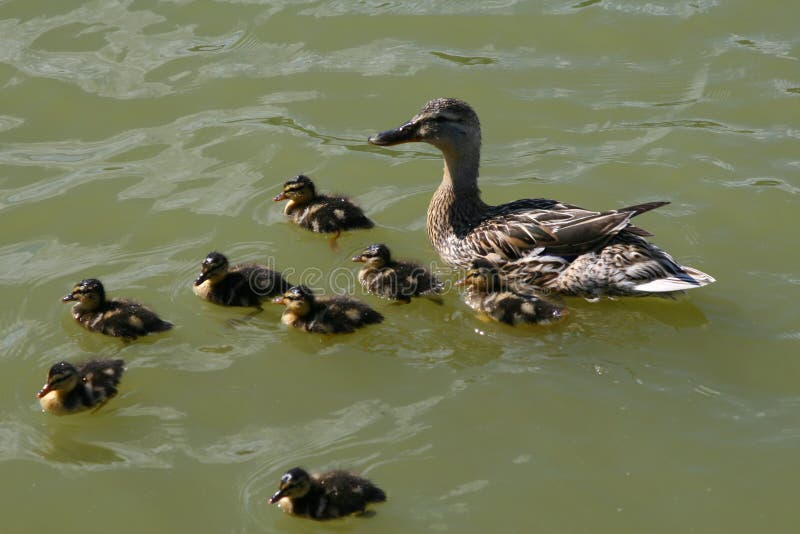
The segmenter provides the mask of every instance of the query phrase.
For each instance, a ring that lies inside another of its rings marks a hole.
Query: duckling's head
[[[454,151],[472,150],[479,149],[481,140],[481,132],[479,120],[473,109],[465,102],[451,98],[437,98],[430,101],[413,117],[407,122],[394,129],[375,134],[368,139],[369,143],[380,146],[389,146],[409,142],[426,142],[435,146],[446,153]]]
[[[201,273],[195,281],[193,285],[198,286],[207,280],[215,281],[222,277],[227,273],[229,265],[228,259],[222,254],[213,250],[206,256],[201,265]]]
[[[381,267],[387,264],[391,261],[391,256],[390,251],[385,244],[375,244],[368,246],[360,255],[353,256],[352,260],[353,262],[366,263],[371,266],[377,267]]]
[[[499,273],[496,266],[485,260],[478,259],[473,262],[470,269],[466,272],[464,278],[455,282],[455,285],[464,286],[481,291],[494,291],[500,289],[501,282]]]
[[[102,284],[98,279],[84,279],[74,286],[71,292],[62,298],[62,302],[77,301],[76,305],[83,309],[89,310],[93,309],[102,304],[105,300],[105,292]]]
[[[271,303],[278,304],[282,304],[286,306],[286,312],[290,313],[299,317],[304,317],[310,312],[315,300],[313,292],[307,286],[302,285],[292,287],[283,294],[283,296],[273,299]]]
[[[303,468],[296,467],[288,471],[281,477],[278,491],[271,496],[268,500],[269,504],[274,504],[284,497],[290,498],[298,498],[302,497],[308,493],[311,487],[311,481],[310,476]]]
[[[76,387],[79,378],[77,369],[71,364],[65,361],[54,364],[49,370],[46,383],[37,394],[37,398],[42,398],[53,391],[70,391]]]
[[[311,179],[304,175],[299,175],[285,182],[282,192],[275,196],[273,200],[276,202],[286,200],[301,205],[309,202],[315,198],[316,194],[315,186]]]

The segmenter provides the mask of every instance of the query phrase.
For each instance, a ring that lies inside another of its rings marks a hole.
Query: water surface
[[[265,502],[288,467],[357,469],[385,488],[390,500],[372,516],[327,524],[323,530],[375,532],[485,532],[500,526],[514,532],[793,532],[800,517],[795,503],[800,400],[797,309],[800,256],[789,233],[800,203],[798,7],[784,2],[704,1],[291,2],[19,1],[0,2],[0,282],[5,304],[0,313],[0,507],[4,531],[311,532],[320,526],[285,516]],[[638,219],[673,256],[716,277],[719,282],[675,300],[568,301],[572,316],[561,326],[522,330],[481,322],[450,292],[441,306],[425,301],[397,307],[364,295],[388,320],[354,335],[326,339],[285,329],[274,306],[245,321],[246,312],[200,302],[189,289],[205,253],[217,248],[238,261],[259,261],[317,276],[316,285],[329,292],[342,286],[358,269],[348,258],[367,243],[387,242],[398,255],[432,263],[437,259],[425,236],[425,209],[441,173],[440,155],[429,146],[370,147],[367,136],[401,123],[436,96],[459,96],[475,106],[484,127],[481,187],[488,202],[545,196],[600,210],[660,199],[673,203]],[[58,300],[77,280],[101,277],[111,294],[143,300],[178,326],[173,332],[128,344],[81,330]],[[128,361],[121,395],[98,413],[57,419],[40,413],[35,395],[53,361],[102,356]],[[346,233],[333,253],[323,238],[290,226],[272,200],[283,181],[301,171],[313,176],[322,190],[348,192],[378,224],[373,231]]]

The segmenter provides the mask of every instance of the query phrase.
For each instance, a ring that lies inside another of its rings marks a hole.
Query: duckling
[[[124,369],[124,361],[119,359],[111,360],[90,360],[76,366],[65,361],[58,362],[49,369],[46,383],[37,394],[41,406],[44,411],[59,415],[63,415],[81,412],[92,408],[96,411],[118,393],[117,387]]]
[[[393,260],[389,249],[385,244],[373,244],[368,247],[360,254],[353,257],[352,261],[366,264],[359,272],[358,277],[363,288],[370,293],[382,298],[409,303],[412,297],[429,295],[441,292],[443,285],[431,272],[420,265],[408,262]]]
[[[334,234],[329,241],[331,248],[335,247],[336,240],[343,230],[372,228],[375,224],[363,213],[362,209],[351,202],[348,198],[341,196],[330,196],[317,193],[314,183],[306,175],[299,175],[284,184],[283,191],[274,197],[274,202],[289,200],[283,212],[291,221],[300,226],[318,233]]]
[[[84,279],[74,286],[71,292],[62,298],[62,302],[77,301],[72,310],[73,317],[81,324],[89,330],[129,340],[154,332],[162,332],[170,329],[173,325],[161,319],[150,309],[139,303],[125,299],[118,299],[106,300],[105,290],[101,282],[96,279]]]
[[[364,514],[369,503],[386,502],[386,494],[369,480],[346,471],[339,470],[320,474],[311,475],[301,468],[297,467],[288,471],[281,477],[278,491],[269,498],[269,504],[277,503],[282,510],[291,515],[307,517],[316,520],[324,520],[337,518],[353,514]]]
[[[503,277],[495,265],[486,260],[475,260],[463,279],[456,281],[456,285],[464,285],[467,289],[464,298],[466,304],[485,317],[514,326],[521,324],[544,324],[557,321],[566,315],[566,310],[560,305],[541,299],[532,293],[517,291],[523,288],[513,286]]]
[[[225,306],[250,306],[260,308],[263,300],[285,292],[291,286],[280,273],[263,265],[255,264],[236,265],[230,268],[228,258],[221,253],[214,251],[208,254],[201,264],[201,273],[194,282],[193,289],[196,295],[208,301]]]
[[[308,287],[301,285],[292,287],[280,297],[275,298],[272,302],[276,304],[284,304],[286,308],[281,319],[282,323],[294,327],[303,329],[309,332],[330,334],[335,333],[349,333],[369,324],[379,323],[383,321],[383,316],[362,302],[345,296],[316,297]]]

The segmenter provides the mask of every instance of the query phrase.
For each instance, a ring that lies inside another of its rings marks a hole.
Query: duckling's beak
[[[276,492],[268,499],[268,503],[270,504],[274,504],[278,502],[283,496],[283,490],[281,489]]]
[[[466,283],[467,279],[465,277],[454,282],[454,285],[457,286],[462,286],[466,285]]]
[[[276,202],[282,201],[287,199],[285,192],[281,192],[273,198],[273,201]]]
[[[78,299],[71,293],[66,295],[60,300],[63,302],[65,302],[74,301]]]
[[[277,297],[271,300],[271,303],[276,304],[285,304],[285,297],[281,296],[279,297]]]
[[[207,280],[209,276],[207,272],[203,272],[205,273],[200,274],[194,282],[194,286],[198,286],[200,285]]]
[[[368,260],[367,259],[364,255],[356,255],[352,257],[352,261],[355,262],[364,263]]]
[[[412,142],[416,142],[421,140],[418,134],[418,130],[417,123],[413,121],[409,121],[394,129],[378,133],[370,137],[367,141],[371,144],[379,146],[390,146],[403,143]]]
[[[37,398],[42,398],[45,396],[53,390],[50,384],[45,384],[39,391],[37,394]]]

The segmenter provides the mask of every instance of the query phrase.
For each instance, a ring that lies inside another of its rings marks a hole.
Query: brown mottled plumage
[[[337,333],[350,333],[363,326],[383,322],[383,316],[363,302],[344,296],[316,297],[307,286],[296,286],[291,288],[281,297],[275,298],[272,302],[276,304],[284,304],[286,308],[281,319],[284,324],[310,332],[330,334]]]
[[[93,331],[130,340],[151,333],[169,330],[173,325],[161,319],[150,309],[139,303],[125,299],[117,299],[107,300],[102,283],[96,279],[84,279],[73,287],[72,291],[62,298],[62,302],[77,301],[72,308],[73,317],[86,328]]]
[[[397,128],[374,135],[368,141],[374,145],[387,146],[408,142],[426,142],[440,149],[444,158],[444,176],[429,205],[427,217],[428,236],[441,258],[450,265],[467,268],[475,258],[486,258],[495,263],[523,261],[515,269],[525,280],[538,272],[537,259],[550,263],[548,269],[560,264],[562,279],[553,281],[548,287],[566,294],[593,298],[602,295],[642,295],[673,292],[706,285],[715,281],[712,277],[693,268],[679,265],[670,256],[641,237],[652,235],[630,223],[633,217],[667,203],[651,202],[619,209],[598,212],[548,199],[524,199],[492,207],[482,201],[477,183],[480,159],[481,131],[478,117],[469,105],[456,99],[439,98],[429,102],[411,120]],[[624,254],[618,253],[617,245],[623,245]]]
[[[203,261],[201,267],[202,271],[193,284],[194,293],[204,299],[214,303],[229,306],[245,306],[260,307],[263,300],[285,292],[290,286],[280,273],[263,265],[253,264],[230,266],[227,258],[219,252],[210,252]]]
[[[340,470],[319,474],[309,475],[303,468],[296,467],[286,472],[281,478],[278,491],[267,501],[271,504],[278,504],[283,511],[289,514],[319,520],[333,519],[354,514],[360,515],[364,513],[368,504],[386,501],[386,494],[369,480],[346,471]]]
[[[124,360],[91,360],[76,366],[64,361],[54,364],[49,370],[46,383],[37,394],[41,406],[44,411],[59,415],[63,415],[81,412],[92,408],[96,410],[103,406],[106,402],[117,394],[117,387],[124,369]]]
[[[368,247],[361,253],[353,257],[351,261],[365,263],[364,267],[359,272],[358,277],[361,284],[366,291],[382,298],[409,303],[412,297],[424,296],[439,293],[442,289],[442,284],[431,272],[420,265],[414,263],[392,259],[390,250],[383,244],[375,244]]]
[[[462,285],[466,287],[464,298],[466,304],[484,316],[500,322],[512,325],[527,324],[542,324],[551,323],[561,319],[566,315],[566,310],[558,304],[542,299],[530,292],[522,292],[507,282],[500,273],[496,266],[485,260],[475,260],[463,279],[457,281],[455,285]]]
[[[372,228],[374,224],[363,212],[359,207],[352,203],[348,198],[340,196],[330,196],[317,193],[314,184],[307,176],[299,175],[284,184],[283,191],[273,198],[276,202],[289,199],[283,213],[296,224],[318,233],[332,233],[338,236],[341,231],[352,229],[365,229]]]

